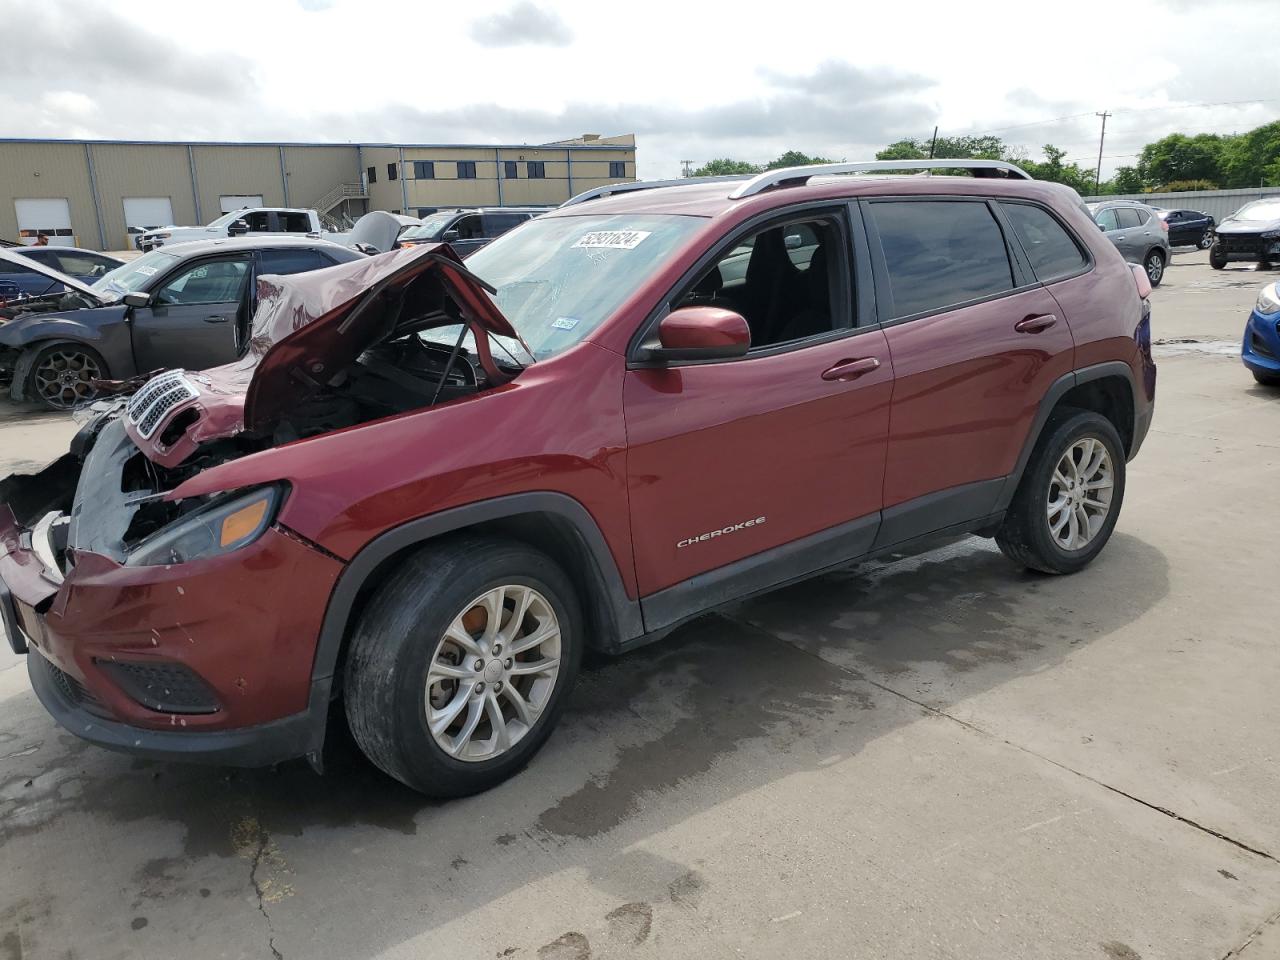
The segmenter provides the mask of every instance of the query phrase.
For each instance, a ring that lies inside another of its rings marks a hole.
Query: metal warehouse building
[[[56,244],[108,250],[132,247],[132,234],[158,226],[204,224],[243,206],[313,207],[336,226],[373,208],[419,216],[444,206],[556,205],[583,190],[636,177],[634,135],[604,137],[588,134],[575,139],[539,145],[365,144],[170,142],[0,139],[0,239],[31,243],[42,232]]]

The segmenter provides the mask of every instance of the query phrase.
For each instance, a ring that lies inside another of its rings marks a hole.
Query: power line
[[[1201,108],[1229,105],[1251,105],[1280,102],[1280,98],[1259,98],[1256,99],[1207,102],[1153,107],[1123,108],[1109,112],[1116,114],[1125,113],[1129,114]],[[1090,111],[1080,113],[996,128],[972,130],[954,135],[958,136],[978,136],[1049,124],[1096,115]]]

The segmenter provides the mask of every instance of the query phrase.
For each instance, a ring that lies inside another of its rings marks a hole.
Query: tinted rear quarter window
[[[261,252],[261,272],[267,274],[287,275],[304,272],[331,265],[329,261],[314,250],[300,249],[296,250],[269,250]]]
[[[868,205],[878,231],[891,287],[894,319],[934,311],[948,306],[1009,291],[1015,285],[1001,229],[984,202],[958,201],[901,201],[873,202]]]
[[[1020,240],[1038,279],[1043,282],[1074,274],[1083,269],[1087,262],[1084,254],[1068,232],[1051,214],[1039,207],[1022,203],[1001,203],[1004,212]]]

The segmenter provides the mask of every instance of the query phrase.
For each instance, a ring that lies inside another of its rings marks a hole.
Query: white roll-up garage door
[[[75,246],[75,239],[72,232],[68,200],[64,198],[46,198],[42,199],[15,199],[14,204],[19,230],[19,242],[28,245],[35,244],[40,233],[46,236],[50,245]]]
[[[169,197],[124,197],[123,202],[125,222],[128,234],[132,235],[160,227],[176,225],[173,216],[171,201]]]

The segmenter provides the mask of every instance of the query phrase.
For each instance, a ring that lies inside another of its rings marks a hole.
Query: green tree
[[[989,159],[1003,159],[1010,148],[998,136],[982,136],[939,137],[934,147],[933,156],[938,158]],[[892,143],[875,155],[877,160],[927,159],[930,155],[931,138],[909,138]]]
[[[765,166],[765,170],[770,170],[790,167],[829,163],[834,162],[827,158],[816,156],[810,156],[802,152],[794,150],[789,150]]]
[[[1133,166],[1122,166],[1117,168],[1111,181],[1106,184],[1107,188],[1105,192],[1119,194],[1135,194],[1143,192],[1146,184],[1139,170]]]
[[[708,162],[694,171],[692,175],[696,177],[733,175],[742,174],[753,174],[761,172],[761,168],[757,165],[748,162],[725,158],[719,158]]]
[[[1061,183],[1071,187],[1083,196],[1093,195],[1095,188],[1095,170],[1091,168],[1082,168],[1074,162],[1065,162],[1066,151],[1047,143],[1042,148],[1046,159],[1043,163],[1025,159],[1021,161],[1020,166],[1035,179]]]
[[[1226,187],[1249,187],[1280,184],[1280,121],[1275,121],[1240,135],[1226,138],[1222,151],[1223,182]]]
[[[1200,134],[1192,136],[1174,133],[1144,146],[1138,162],[1138,168],[1148,186],[1160,186],[1174,181],[1201,180],[1217,183],[1223,180],[1222,171],[1223,137],[1215,134]]]

